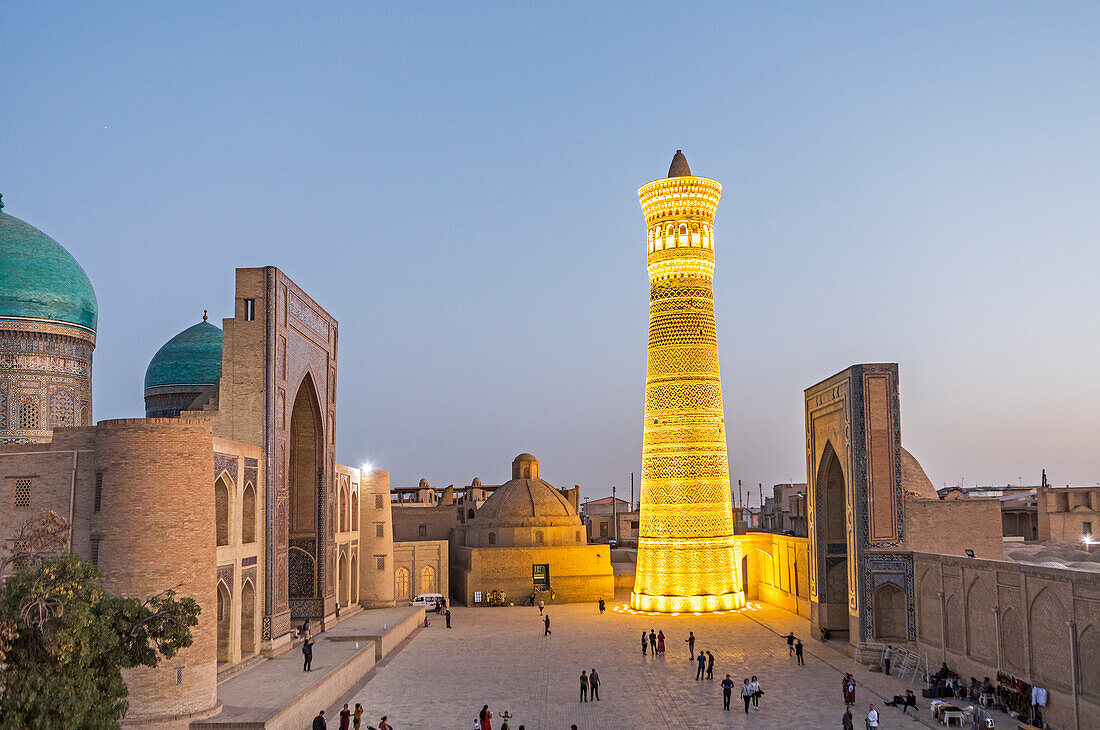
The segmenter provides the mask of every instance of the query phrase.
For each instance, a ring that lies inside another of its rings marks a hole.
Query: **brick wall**
[[[964,555],[964,549],[972,549],[977,557],[998,560],[1005,560],[1000,501],[995,499],[974,499],[956,500],[918,499],[905,501],[904,508],[906,549],[914,551],[950,555]]]

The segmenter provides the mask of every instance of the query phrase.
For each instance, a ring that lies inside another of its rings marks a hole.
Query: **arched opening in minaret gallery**
[[[849,561],[846,522],[846,496],[845,479],[841,462],[831,443],[827,443],[819,463],[816,482],[817,495],[816,536],[820,570],[819,579],[820,627],[838,638],[846,639],[849,631],[849,586],[848,575]]]
[[[293,619],[322,618],[323,608],[320,600],[304,600],[321,598],[318,569],[320,536],[319,531],[319,514],[322,492],[324,460],[324,435],[318,396],[311,376],[307,374],[302,380],[294,400],[291,416],[289,437],[288,502],[288,596]]]

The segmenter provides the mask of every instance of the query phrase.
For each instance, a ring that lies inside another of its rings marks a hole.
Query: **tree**
[[[0,589],[0,729],[30,728],[39,729],[62,727],[87,729],[116,728],[127,709],[127,689],[120,670],[140,666],[155,667],[161,657],[170,658],[181,648],[192,645],[191,633],[201,609],[193,599],[178,597],[173,589],[144,600],[113,595],[102,587],[98,568],[74,553],[49,554],[44,550],[31,557],[24,540],[23,555],[9,563],[18,569]],[[38,529],[23,530],[23,535],[35,533],[57,534],[57,515],[38,517]]]

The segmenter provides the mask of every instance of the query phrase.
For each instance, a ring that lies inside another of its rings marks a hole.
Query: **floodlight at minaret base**
[[[651,287],[651,300],[641,483],[641,503],[636,580],[630,603],[633,609],[650,612],[698,612],[736,609],[745,606],[741,572],[741,548],[734,535],[712,289],[714,266],[714,219],[722,188],[715,180],[692,176],[684,155],[678,149],[667,177],[644,185],[638,192],[648,231],[647,262]]]

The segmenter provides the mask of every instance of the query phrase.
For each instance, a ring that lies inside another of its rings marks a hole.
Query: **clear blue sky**
[[[1094,3],[506,4],[5,3],[0,10],[0,188],[9,212],[45,230],[75,254],[93,281],[101,307],[94,385],[96,419],[141,415],[143,369],[160,344],[210,311],[214,322],[231,315],[234,267],[278,265],[339,319],[341,330],[338,458],[390,468],[395,484],[500,481],[518,451],[536,453],[548,481],[598,497],[639,469],[648,305],[644,228],[635,189],[665,173],[674,150],[683,148],[695,173],[722,181],[715,290],[732,476],[753,484],[805,479],[802,389],[855,362],[900,362],[903,440],[936,483],[1036,481],[1044,465],[1056,483],[1100,482],[1100,293],[1100,7]]]

